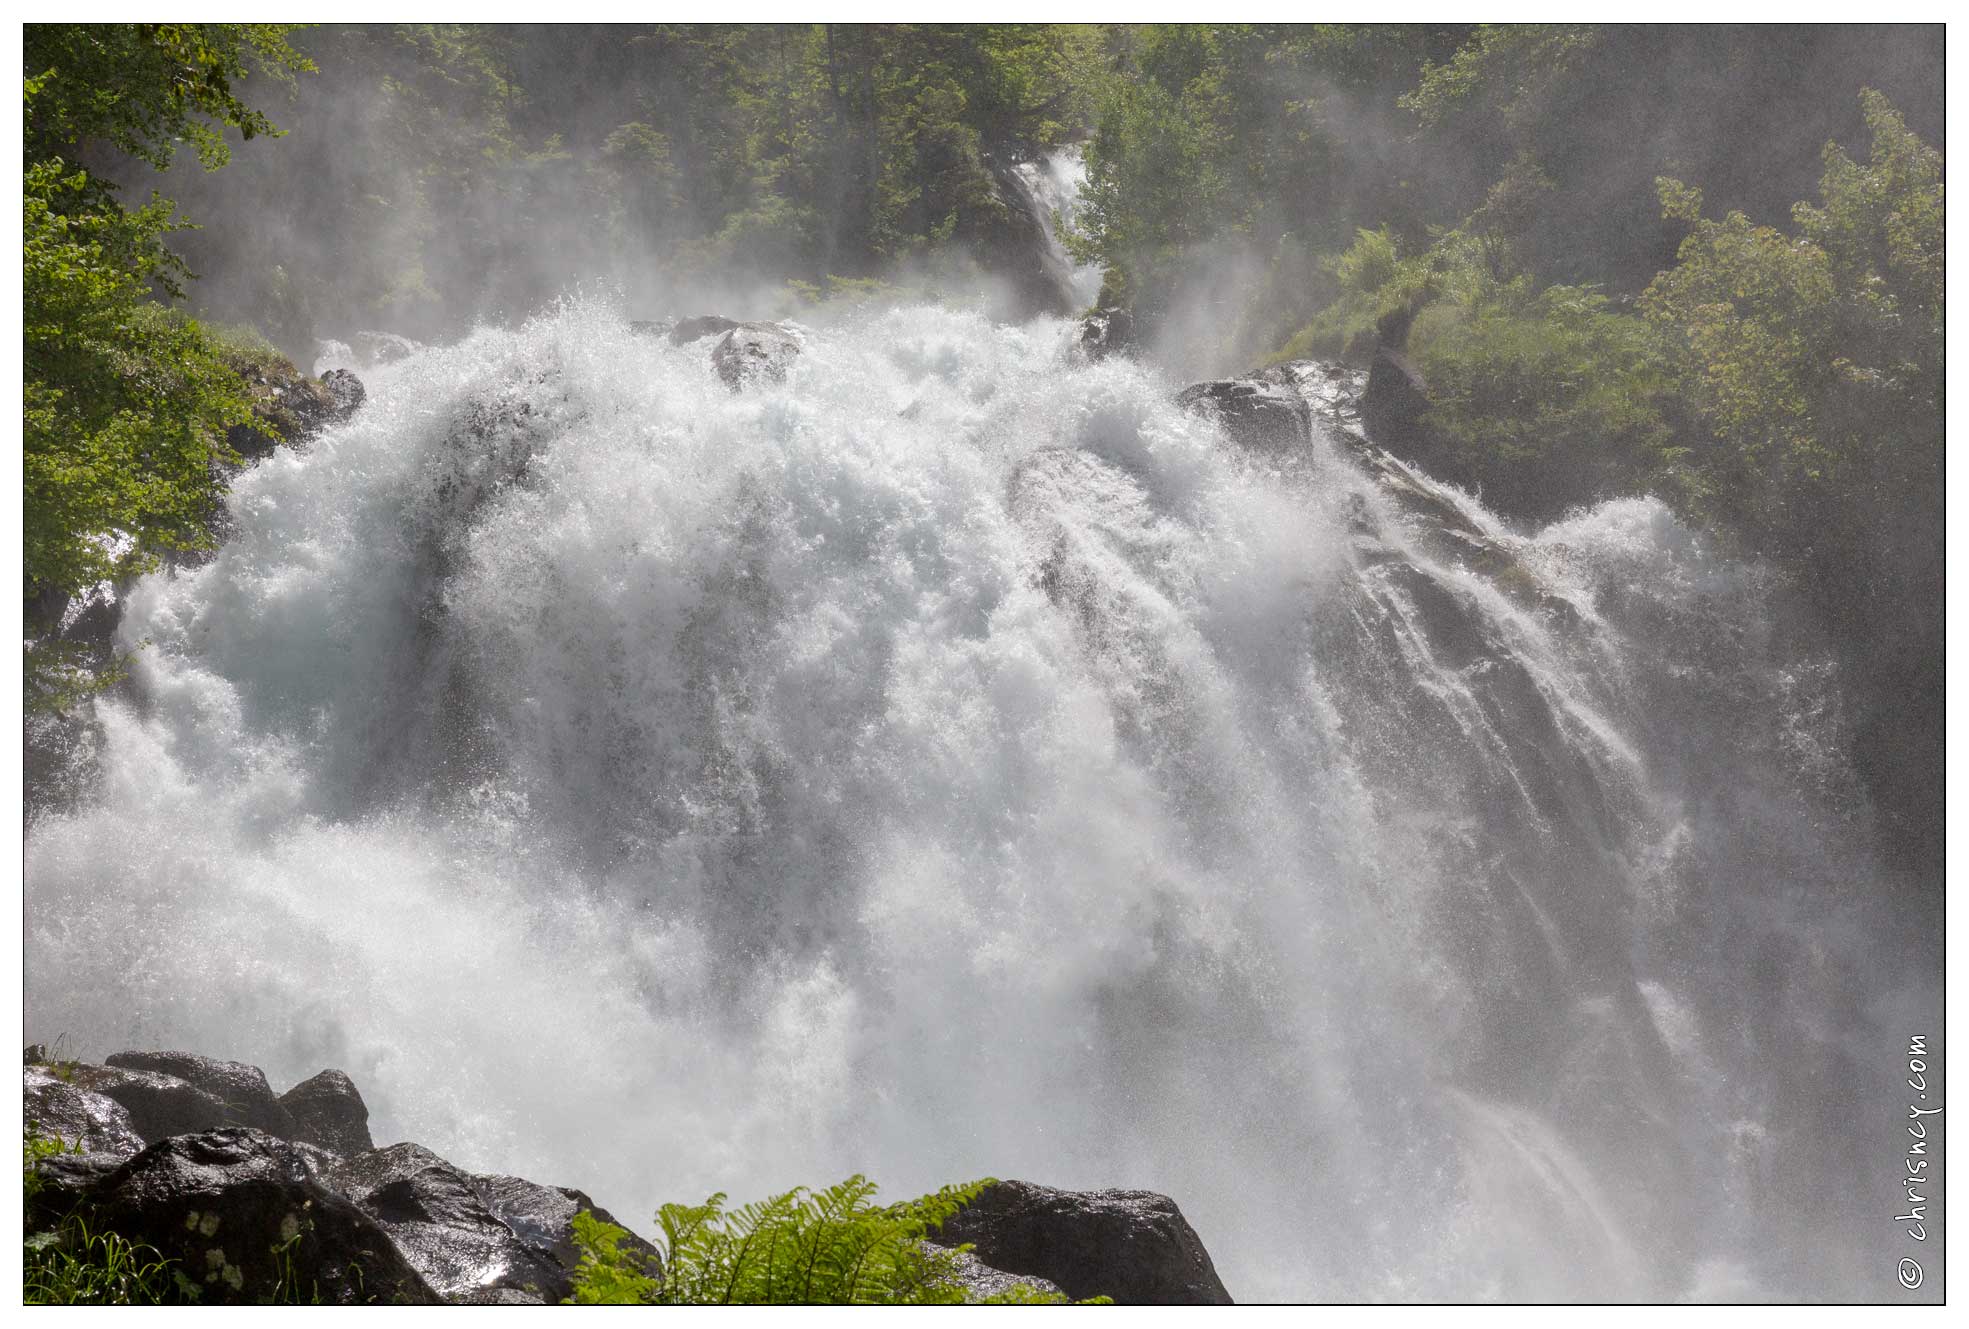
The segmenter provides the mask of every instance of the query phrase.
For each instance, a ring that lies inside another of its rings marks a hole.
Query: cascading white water
[[[1084,309],[1093,306],[1098,299],[1102,280],[1100,267],[1093,263],[1075,263],[1059,237],[1060,222],[1071,221],[1087,177],[1087,167],[1078,145],[1070,145],[1055,150],[1034,161],[1020,163],[1015,172],[1031,196],[1055,264],[1067,275],[1074,306]]]
[[[1466,498],[1392,465],[1377,479],[1327,425],[1291,455],[1244,452],[1138,365],[1077,361],[1067,323],[1006,327],[936,308],[890,311],[816,333],[783,382],[728,392],[697,345],[637,336],[609,309],[579,304],[375,371],[357,419],[237,480],[232,539],[206,565],[140,583],[120,632],[139,651],[130,688],[98,704],[100,791],[86,807],[38,819],[26,841],[28,1033],[97,1056],[128,1046],[187,1048],[262,1064],[280,1086],[334,1064],[361,1084],[379,1141],[414,1138],[464,1165],[579,1186],[642,1227],[658,1202],[872,1175],[894,1196],[977,1175],[1163,1190],[1179,1200],[1238,1298],[1847,1296],[1878,1289],[1898,1190],[1896,1040],[1934,994],[1874,959],[1876,873],[1833,810],[1849,797],[1825,731],[1826,678],[1778,649],[1756,574],[1715,560],[1653,500],[1617,501],[1522,537]]]

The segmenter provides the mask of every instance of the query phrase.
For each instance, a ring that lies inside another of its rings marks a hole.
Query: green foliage
[[[93,1230],[82,1215],[70,1214],[54,1227],[25,1235],[22,1297],[27,1304],[154,1305],[166,1300],[171,1287],[169,1262],[150,1246],[132,1243],[113,1232]],[[39,1170],[40,1162],[73,1150],[59,1138],[41,1136],[31,1121],[24,1130],[24,1207],[31,1217],[34,1203],[48,1185]]]
[[[1521,124],[1538,120],[1552,91],[1579,68],[1584,56],[1602,43],[1604,31],[1585,25],[1483,24],[1448,61],[1424,63],[1415,89],[1399,99],[1424,127],[1436,127],[1452,119],[1490,115]]]
[[[1399,314],[1411,313],[1437,292],[1441,281],[1440,255],[1434,250],[1403,258],[1397,237],[1387,227],[1357,230],[1353,245],[1339,254],[1321,259],[1320,270],[1329,294],[1326,305],[1272,357],[1275,361],[1308,357],[1346,359],[1361,363],[1371,360],[1382,325]]]
[[[152,1247],[130,1242],[114,1232],[93,1230],[83,1216],[73,1214],[55,1228],[28,1236],[22,1285],[24,1301],[29,1304],[80,1305],[154,1305],[175,1299],[172,1294],[179,1284],[197,1289],[186,1280],[173,1280],[170,1262]]]
[[[1811,529],[1835,494],[1852,517],[1878,487],[1880,506],[1939,475],[1945,329],[1941,282],[1944,208],[1940,156],[1913,136],[1883,97],[1867,92],[1863,105],[1875,142],[1865,166],[1829,144],[1819,204],[1795,207],[1796,236],[1753,222],[1737,211],[1716,222],[1700,217],[1700,193],[1672,179],[1660,182],[1664,214],[1691,224],[1674,268],[1659,275],[1641,300],[1646,317],[1669,336],[1685,391],[1702,423],[1704,436],[1685,461],[1698,506],[1774,552],[1799,552],[1817,538]]]
[[[585,1213],[575,1219],[575,1238],[581,1254],[572,1301],[583,1304],[962,1304],[966,1298],[951,1253],[926,1247],[922,1239],[976,1197],[990,1181],[948,1187],[915,1200],[883,1207],[873,1202],[877,1187],[859,1175],[816,1193],[803,1187],[730,1211],[721,1193],[698,1205],[666,1204],[657,1216],[663,1232],[661,1272],[646,1267],[636,1253],[622,1246],[628,1234]],[[1047,1304],[1064,1300],[1024,1286],[991,1300],[1008,1304]]]
[[[1476,280],[1463,298],[1439,301],[1418,316],[1409,339],[1432,402],[1424,422],[1457,452],[1460,463],[1509,488],[1515,510],[1551,514],[1570,505],[1646,488],[1672,459],[1675,382],[1659,340],[1644,321],[1616,310],[1604,295],[1589,288],[1556,285],[1535,291],[1528,277],[1497,285]]]
[[[165,199],[126,209],[110,181],[76,165],[86,152],[112,148],[162,169],[186,141],[209,170],[228,160],[225,129],[247,138],[278,132],[234,90],[254,72],[278,81],[311,66],[289,48],[279,25],[29,25],[24,40],[23,336],[24,577],[29,595],[69,595],[95,583],[153,568],[166,551],[204,547],[219,485],[213,463],[231,459],[224,431],[247,418],[251,407],[239,379],[198,324],[159,305],[152,294],[178,295],[187,269],[163,241],[184,226]],[[69,652],[51,646],[27,654],[27,692],[31,704],[64,705],[114,676],[114,670],[90,679]]]
[[[224,455],[223,430],[249,414],[242,388],[196,323],[169,312],[149,298],[145,281],[165,264],[155,240],[166,228],[164,204],[127,212],[112,207],[71,214],[66,207],[86,185],[86,176],[52,162],[30,165],[26,177],[24,232],[24,552],[27,583],[69,592],[153,564],[162,550],[199,547],[215,492],[210,463]],[[108,541],[117,532],[135,541],[129,553],[118,553]]]
[[[234,87],[256,75],[279,84],[314,66],[288,46],[286,35],[295,25],[263,24],[28,24],[23,31],[23,62],[26,70],[25,155],[29,162],[71,157],[78,146],[98,141],[163,170],[181,143],[189,143],[207,170],[223,166],[230,157],[223,131],[230,128],[246,139],[279,133],[263,113],[246,104]]]
[[[1185,297],[1208,303],[1227,343],[1275,342],[1329,301],[1332,280],[1320,256],[1348,246],[1358,229],[1386,223],[1405,233],[1414,221],[1408,146],[1399,139],[1378,143],[1371,161],[1348,146],[1365,122],[1394,113],[1393,97],[1411,82],[1419,62],[1444,49],[1445,30],[1416,27],[1322,25],[1168,24],[1115,29],[1086,158],[1089,170],[1073,251],[1116,275],[1110,285],[1128,292],[1138,320],[1151,327]],[[1248,290],[1227,292],[1207,275],[1231,253],[1263,274]]]
[[[596,1218],[591,1211],[578,1211],[572,1222],[574,1241],[579,1254],[571,1303],[584,1305],[607,1304],[651,1304],[657,1302],[660,1288],[659,1270],[646,1267],[640,1252],[624,1249],[622,1243],[630,1236],[626,1230]]]

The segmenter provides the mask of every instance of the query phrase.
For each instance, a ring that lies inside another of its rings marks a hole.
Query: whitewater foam
[[[1718,559],[1652,499],[1609,503],[1527,536],[1414,472],[1466,531],[1379,481],[1329,424],[1288,456],[1246,454],[1142,366],[1078,361],[1068,323],[1004,327],[933,307],[888,311],[817,331],[782,382],[731,393],[695,347],[637,335],[609,308],[575,303],[516,330],[489,330],[374,371],[357,418],[237,479],[231,541],[207,562],[135,586],[119,636],[138,651],[130,687],[99,702],[101,788],[88,807],[37,819],[26,842],[28,1033],[97,1057],[124,1047],[180,1047],[261,1064],[280,1085],[338,1065],[363,1087],[377,1140],[416,1139],[464,1166],[582,1187],[625,1218],[721,1188],[741,1197],[866,1171],[894,1195],[983,1174],[1166,1191],[1182,1203],[1237,1297],[1671,1297],[1706,1288],[1833,1296],[1876,1287],[1871,1173],[1891,1178],[1892,1023],[1933,999],[1917,981],[1872,973],[1878,872],[1801,743],[1831,748],[1825,678],[1773,628],[1761,575]]]

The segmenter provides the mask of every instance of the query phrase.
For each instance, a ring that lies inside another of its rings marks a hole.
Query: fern
[[[582,1210],[573,1217],[574,1241],[580,1253],[574,1280],[574,1293],[568,1304],[642,1304],[654,1301],[659,1282],[647,1273],[634,1252],[621,1249],[621,1243],[630,1235],[618,1226],[598,1220],[590,1211]]]
[[[573,1304],[960,1304],[967,1300],[954,1253],[924,1245],[924,1237],[976,1198],[991,1180],[944,1188],[914,1200],[886,1206],[874,1204],[877,1187],[859,1174],[820,1192],[802,1187],[728,1211],[723,1192],[698,1205],[666,1204],[660,1211],[662,1269],[656,1277],[635,1253],[621,1248],[627,1232],[584,1213],[575,1218],[575,1239],[580,1252]],[[1066,1299],[1024,1285],[990,1300],[1015,1304],[1060,1302]]]

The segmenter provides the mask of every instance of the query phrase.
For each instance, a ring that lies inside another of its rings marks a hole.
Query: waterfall
[[[1302,448],[1243,449],[1141,364],[1079,359],[1067,321],[1008,326],[934,307],[859,313],[816,330],[783,379],[731,392],[697,345],[641,336],[604,304],[578,303],[377,368],[355,419],[241,474],[229,495],[231,539],[207,561],[136,584],[119,631],[133,679],[94,704],[94,794],[34,820],[25,845],[27,1034],[96,1058],[123,1047],[180,1047],[257,1063],[282,1084],[336,1065],[363,1086],[378,1142],[415,1138],[464,1166],[577,1186],[644,1229],[657,1203],[872,1175],[893,1197],[980,1175],[1161,1190],[1179,1199],[1238,1298],[1875,1297],[1892,1262],[1904,1034],[1939,1015],[1926,967],[1883,962],[1896,937],[1839,756],[1834,680],[1783,624],[1764,573],[1720,557],[1654,499],[1616,500],[1529,533],[1365,446],[1322,413]]]
[[[1087,168],[1078,144],[1058,148],[1036,160],[1018,164],[1015,172],[1041,225],[1049,253],[1048,270],[1066,274],[1064,282],[1075,309],[1087,309],[1098,301],[1102,278],[1097,263],[1075,263],[1060,239],[1060,223],[1070,221],[1087,177]]]

